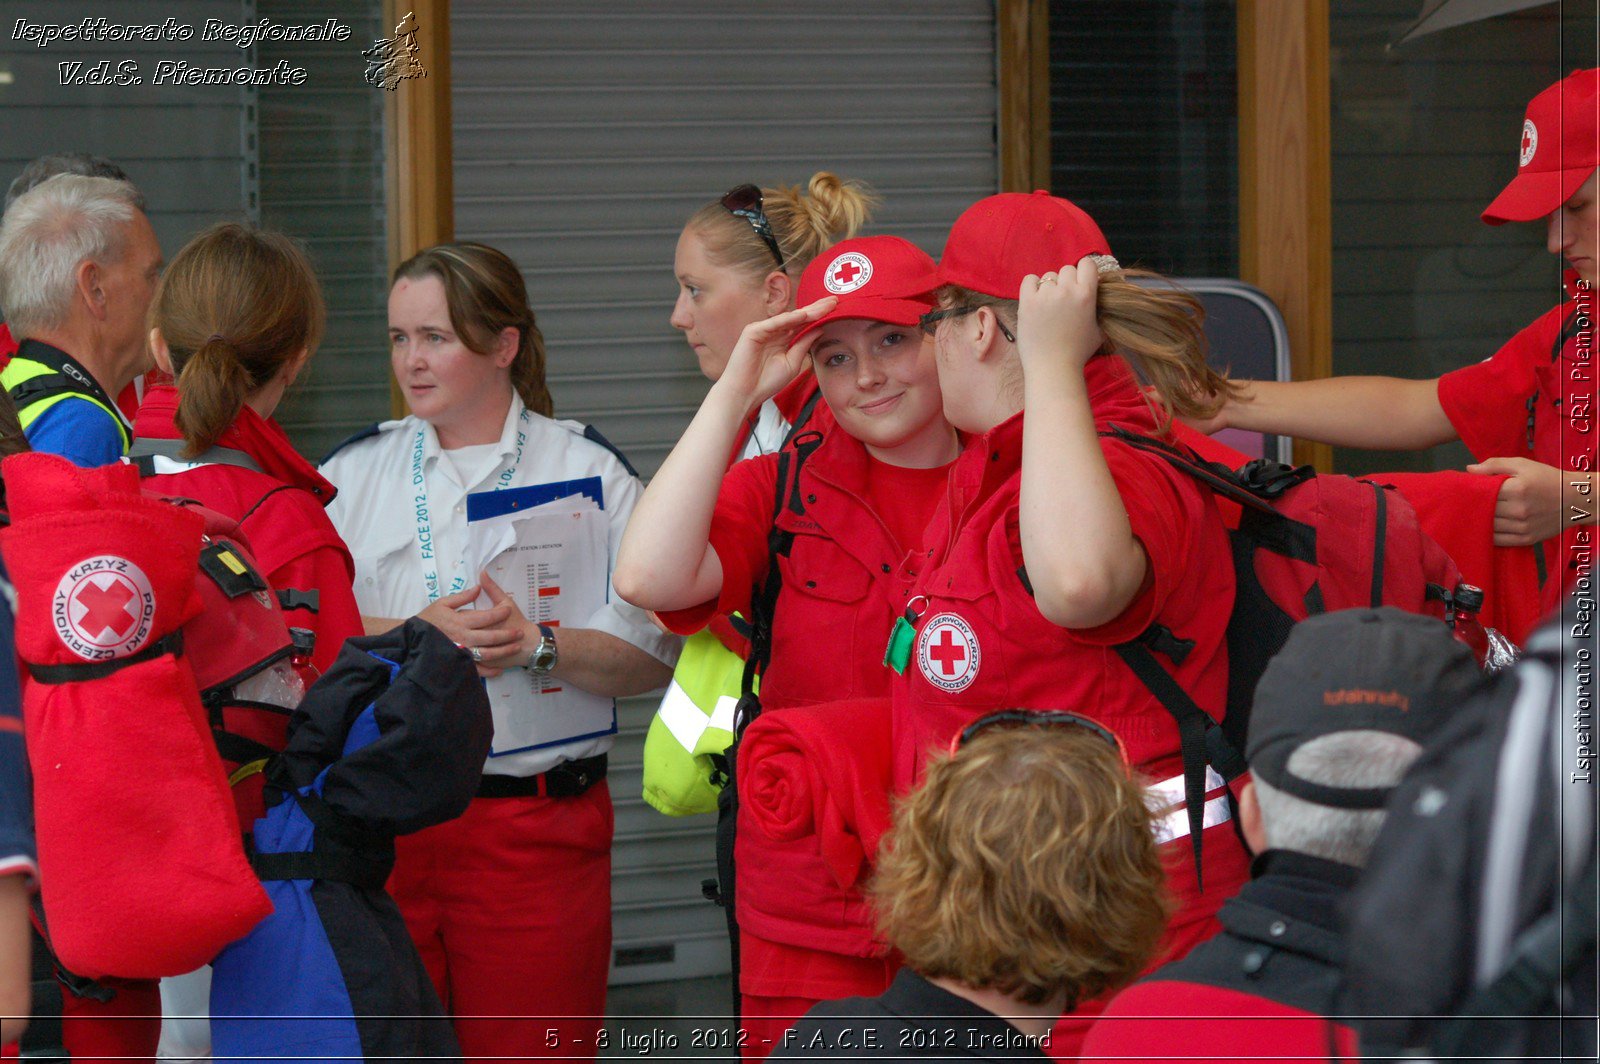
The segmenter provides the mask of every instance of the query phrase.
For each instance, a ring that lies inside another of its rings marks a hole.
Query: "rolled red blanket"
[[[747,729],[740,748],[739,774],[741,806],[748,804],[752,823],[774,842],[796,842],[815,836],[820,854],[839,887],[854,887],[867,873],[890,821],[889,781],[891,752],[888,699],[841,701],[764,714]]]
[[[128,465],[82,470],[53,455],[27,454],[6,458],[2,466],[13,524],[0,535],[0,548],[17,590],[16,648],[27,667],[22,676],[26,738],[32,771],[41,889],[51,942],[61,963],[81,975],[152,978],[193,971],[270,912],[270,903],[245,856],[222,765],[210,735],[191,670],[174,633],[201,608],[195,584],[203,518],[139,493],[137,471]]]

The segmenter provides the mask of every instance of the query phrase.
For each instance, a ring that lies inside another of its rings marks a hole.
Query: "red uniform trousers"
[[[566,798],[516,797],[475,799],[461,818],[397,840],[397,864],[389,886],[441,998],[452,1016],[465,1059],[486,1058],[593,1057],[604,1011],[611,946],[610,904],[613,813],[608,789],[602,781],[580,796]]]

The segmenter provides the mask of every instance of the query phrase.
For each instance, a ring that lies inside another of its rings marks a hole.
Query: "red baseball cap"
[[[1518,173],[1482,213],[1483,221],[1494,226],[1509,221],[1532,221],[1548,216],[1568,200],[1600,163],[1600,67],[1576,71],[1535,96],[1527,108],[1521,136]]]
[[[844,240],[825,251],[806,267],[799,282],[797,306],[805,306],[828,295],[839,298],[835,308],[797,333],[796,340],[837,319],[866,319],[910,326],[936,305],[932,293],[938,284],[935,262],[928,254],[908,241],[895,236],[872,236]]]
[[[965,211],[953,225],[938,267],[938,281],[1007,300],[1016,298],[1024,276],[1039,275],[1076,263],[1086,255],[1110,255],[1109,244],[1093,219],[1077,205],[1042,190],[1031,193],[1004,193],[980,200]]]

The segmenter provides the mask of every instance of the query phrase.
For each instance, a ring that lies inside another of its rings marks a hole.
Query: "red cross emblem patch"
[[[1520,166],[1525,167],[1530,163],[1537,149],[1538,137],[1537,128],[1531,120],[1525,119],[1520,147]]]
[[[966,621],[957,614],[941,613],[931,618],[923,629],[917,644],[917,658],[920,671],[931,684],[947,692],[959,692],[970,686],[977,676],[981,662],[981,653],[977,637]]]
[[[847,294],[857,290],[867,284],[873,273],[872,263],[864,254],[851,251],[838,256],[828,267],[824,275],[824,285],[828,292],[837,295]]]
[[[153,590],[147,575],[129,560],[106,555],[89,558],[73,567],[59,582],[52,604],[52,620],[59,637],[69,650],[85,660],[100,661],[129,656],[149,642],[155,608]]]

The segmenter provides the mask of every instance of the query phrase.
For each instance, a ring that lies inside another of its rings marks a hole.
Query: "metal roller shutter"
[[[177,86],[154,84],[159,60],[185,61],[201,67],[241,65],[239,50],[225,41],[203,42],[199,30],[208,18],[242,22],[248,5],[204,0],[126,5],[11,0],[4,7],[5,34],[0,36],[0,110],[4,115],[0,145],[0,194],[28,161],[44,153],[82,151],[107,157],[123,168],[146,196],[151,222],[168,258],[196,231],[222,216],[240,216],[255,193],[241,161],[251,122],[245,90],[227,86]],[[57,40],[42,48],[15,33],[18,23],[72,25],[99,17],[114,25],[174,23],[196,29],[190,40],[137,41]],[[139,84],[81,84],[119,75],[142,78]]]
[[[670,268],[683,219],[730,186],[750,180],[767,186],[803,182],[819,168],[869,182],[885,199],[872,229],[904,235],[937,256],[950,223],[966,205],[997,190],[995,14],[991,0],[883,0],[867,6],[837,0],[735,8],[708,0],[505,3],[457,0],[451,9],[456,234],[503,248],[523,267],[548,346],[550,380],[558,415],[592,423],[623,449],[646,477],[655,470],[687,423],[707,388],[681,338],[667,323],[676,288]],[[712,872],[711,817],[669,820],[640,801],[640,750],[655,698],[625,701],[610,781],[617,808],[614,897],[616,983],[724,972],[728,964],[721,913],[700,897],[700,881]]]

